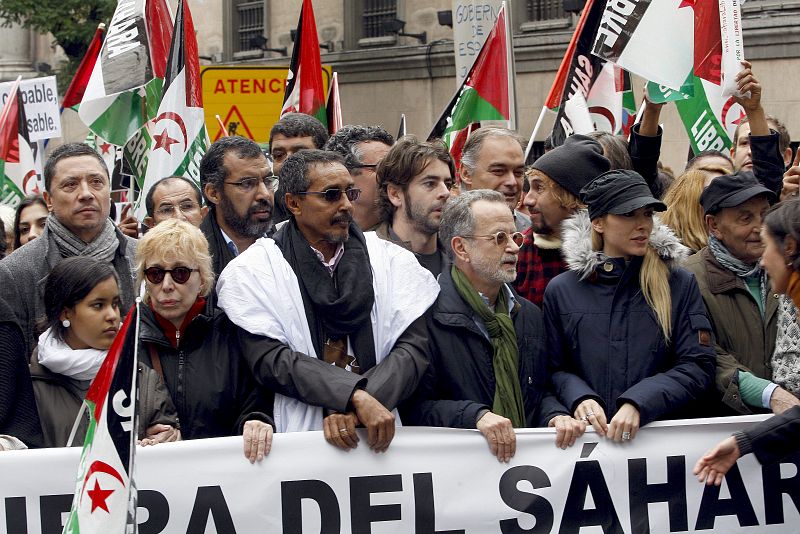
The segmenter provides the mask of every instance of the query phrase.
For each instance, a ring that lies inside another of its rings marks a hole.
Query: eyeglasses
[[[510,234],[504,231],[500,231],[494,234],[482,235],[465,235],[460,237],[469,238],[475,238],[494,239],[496,246],[506,246],[510,238],[517,246],[522,246],[524,239],[524,235],[520,232],[515,232]]]
[[[151,267],[144,270],[144,274],[149,283],[158,284],[162,283],[165,277],[166,273],[169,273],[173,281],[178,284],[183,284],[187,282],[193,272],[198,272],[200,269],[193,269],[186,267],[181,266],[171,269],[165,269],[158,267]]]
[[[278,180],[274,175],[258,178],[252,177],[243,179],[237,182],[232,182],[226,181],[225,184],[236,186],[244,192],[250,192],[257,188],[262,181],[269,191],[273,191],[277,190]]]
[[[324,191],[309,191],[296,193],[299,195],[322,195],[325,201],[332,203],[338,202],[341,198],[343,193],[347,198],[348,200],[352,202],[358,199],[361,193],[361,189],[357,188],[342,189],[336,188],[332,188]]]
[[[199,209],[201,207],[196,202],[186,201],[187,202],[182,202],[176,206],[171,204],[165,204],[158,207],[155,212],[158,215],[162,217],[170,217],[175,211],[177,209],[184,214],[192,212]]]

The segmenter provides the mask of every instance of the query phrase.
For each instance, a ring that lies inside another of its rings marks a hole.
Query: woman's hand
[[[585,431],[587,422],[584,420],[575,419],[567,415],[554,416],[549,422],[547,426],[556,428],[556,444],[558,448],[565,449],[573,445],[578,437],[582,436]]]
[[[629,403],[624,403],[617,412],[612,419],[608,427],[608,437],[614,441],[619,442],[632,440],[635,438],[639,428],[640,418],[638,409]]]
[[[725,475],[736,462],[741,455],[737,444],[735,438],[732,436],[725,439],[699,459],[692,471],[697,477],[699,482],[704,482],[708,485],[712,485],[720,486]]]
[[[256,461],[261,461],[270,452],[273,435],[273,428],[270,424],[257,420],[249,420],[244,423],[243,432],[244,454],[252,465]]]
[[[598,435],[604,437],[608,430],[606,415],[603,409],[596,400],[588,399],[579,404],[574,413],[575,419],[586,422],[592,425]]]
[[[156,424],[148,428],[146,432],[146,437],[139,441],[139,445],[143,446],[154,445],[161,443],[178,441],[182,439],[181,437],[180,430],[170,425],[160,424]]]

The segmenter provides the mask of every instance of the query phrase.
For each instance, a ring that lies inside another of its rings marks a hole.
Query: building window
[[[384,30],[384,23],[397,18],[397,0],[363,0],[362,27],[362,38],[369,38],[382,37],[391,35]]]
[[[260,37],[264,35],[264,4],[263,0],[251,2],[241,2],[236,4],[236,33],[234,36],[234,50],[237,52],[259,49],[258,44],[251,44],[252,37]]]
[[[563,0],[527,0],[528,21],[543,21],[568,18],[569,14],[563,9]]]

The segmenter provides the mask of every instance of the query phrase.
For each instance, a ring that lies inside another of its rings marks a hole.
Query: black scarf
[[[279,248],[297,276],[312,337],[312,342],[318,357],[322,358],[324,342],[328,339],[335,341],[349,339],[362,372],[374,367],[376,359],[370,314],[374,303],[371,268],[364,235],[353,222],[349,229],[349,239],[332,277],[322,264],[292,218],[277,233],[274,238]]]

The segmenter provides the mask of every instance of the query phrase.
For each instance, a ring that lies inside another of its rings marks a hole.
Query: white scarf
[[[293,350],[316,358],[297,277],[274,241],[268,238],[261,238],[226,266],[217,283],[218,303],[232,322],[251,333],[272,338],[286,344]],[[372,270],[375,299],[371,314],[376,360],[379,364],[390,352],[400,335],[433,304],[439,292],[439,285],[430,273],[420,265],[414,255],[401,247],[381,239],[373,232],[365,232],[365,237]],[[278,432],[322,430],[323,412],[321,408],[308,405],[299,400],[275,394],[274,407],[274,418]]]
[[[94,378],[102,365],[108,351],[95,349],[72,349],[63,341],[57,339],[52,333],[52,329],[49,329],[39,336],[38,347],[38,362],[52,372],[66,376],[76,380],[86,381]]]

